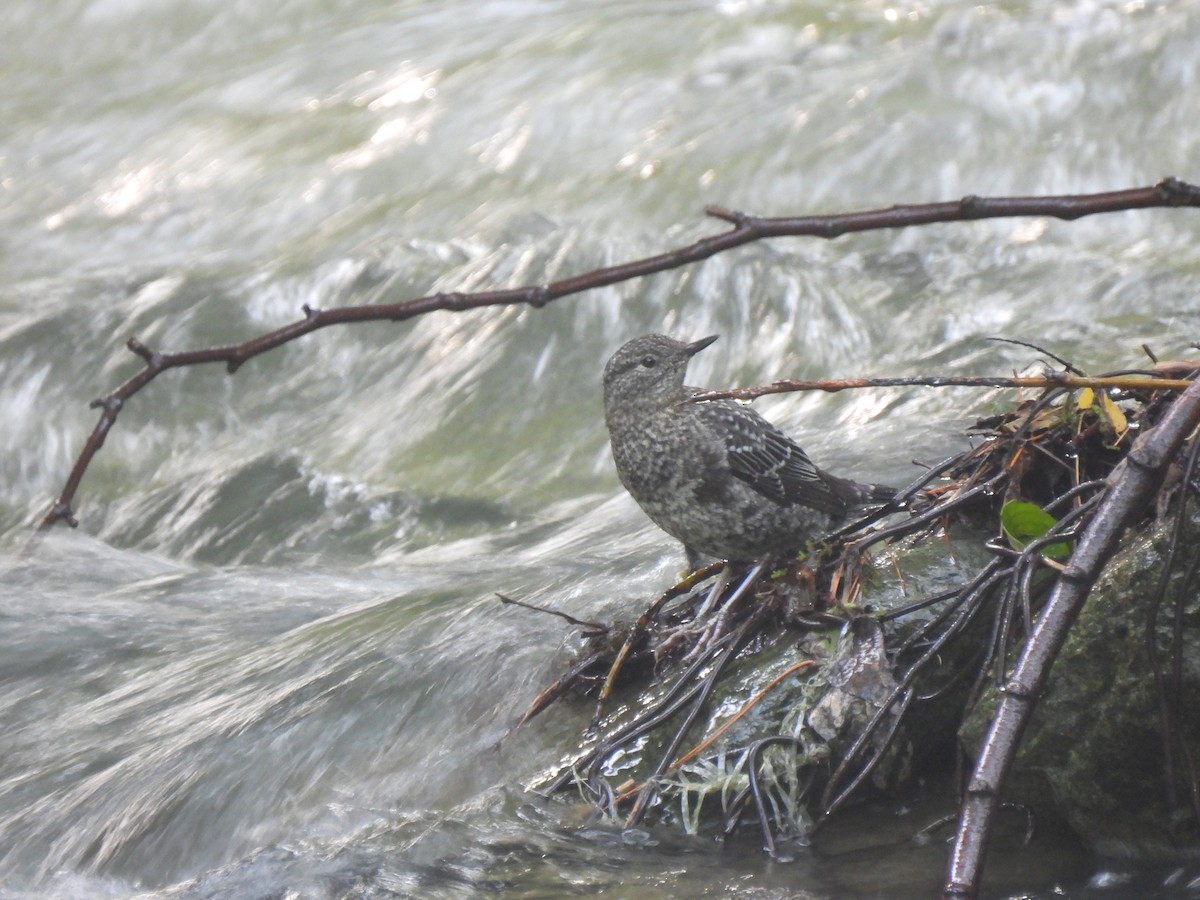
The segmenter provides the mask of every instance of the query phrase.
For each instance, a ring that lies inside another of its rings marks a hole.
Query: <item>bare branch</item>
[[[143,369],[93,405],[103,412],[76,460],[63,489],[37,528],[42,532],[61,520],[77,525],[72,508],[80,483],[93,458],[101,449],[125,402],[167,369],[221,362],[232,375],[247,361],[309,333],[334,325],[387,321],[400,322],[438,311],[464,311],[488,307],[526,304],[538,308],[569,295],[684,266],[761,239],[788,236],[810,236],[830,239],[853,232],[996,217],[1045,216],[1070,220],[1093,214],[1158,207],[1200,207],[1200,187],[1169,177],[1152,186],[1097,194],[1039,197],[985,198],[971,195],[952,202],[901,206],[851,213],[801,217],[765,218],[712,206],[705,209],[708,216],[734,225],[730,230],[654,256],[599,269],[549,283],[516,288],[476,292],[444,292],[391,304],[351,306],[324,310],[303,306],[303,318],[243,343],[172,353],[155,352],[133,338],[126,346],[146,363]]]

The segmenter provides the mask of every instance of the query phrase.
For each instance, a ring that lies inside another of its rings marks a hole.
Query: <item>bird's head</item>
[[[717,334],[689,343],[685,343],[663,335],[651,334],[635,338],[624,345],[610,358],[604,370],[603,383],[605,406],[609,411],[617,407],[642,408],[660,408],[683,399],[683,385],[688,363],[693,356],[717,340]]]

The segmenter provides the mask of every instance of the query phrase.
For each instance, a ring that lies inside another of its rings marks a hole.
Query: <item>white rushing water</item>
[[[679,570],[680,552],[621,494],[607,454],[597,382],[605,359],[625,339],[648,330],[723,337],[695,363],[693,383],[733,387],[784,377],[1008,373],[1039,361],[1037,352],[988,337],[1033,341],[1091,371],[1145,366],[1142,343],[1171,358],[1200,336],[1198,212],[1156,209],[1080,220],[994,220],[816,240],[764,241],[689,267],[550,303],[327,329],[246,363],[233,378],[216,365],[168,372],[130,401],[82,483],[75,507],[81,526],[26,545],[97,418],[88,405],[138,370],[127,337],[166,352],[243,341],[321,308],[537,283],[660,252],[724,228],[701,213],[709,202],[764,215],[803,215],[981,195],[1062,194],[1148,185],[1167,175],[1200,181],[1200,6],[1146,2],[1057,4],[690,2],[332,2],[328,0],[6,0],[0,17],[0,613],[0,895],[23,897],[455,897],[500,891],[531,898],[618,889],[622,895],[929,895],[942,877],[944,847],[914,848],[867,816],[862,844],[773,865],[749,836],[737,852],[715,854],[707,840],[597,826],[520,788],[571,751],[588,711],[558,709],[496,747],[516,716],[557,673],[555,658],[574,632],[559,621],[499,605],[496,590],[598,620],[632,616]],[[911,389],[773,398],[757,406],[797,435],[821,465],[893,484],[963,445],[962,429],[1003,395]],[[1044,870],[1030,863],[1013,889],[1041,890],[1058,878],[1051,854]]]

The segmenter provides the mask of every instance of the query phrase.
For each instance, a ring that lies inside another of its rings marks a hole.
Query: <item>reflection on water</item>
[[[0,12],[6,44],[0,79],[0,565],[0,894],[77,897],[457,897],[501,891],[533,899],[604,890],[623,896],[930,896],[941,878],[945,846],[909,838],[954,801],[920,792],[853,812],[787,866],[768,861],[749,830],[723,850],[665,829],[627,832],[519,788],[569,755],[589,712],[565,703],[497,746],[513,719],[554,675],[571,632],[555,620],[500,605],[496,591],[593,619],[627,618],[677,573],[682,557],[618,489],[605,444],[597,378],[613,348],[640,331],[723,335],[719,352],[696,362],[695,381],[716,386],[820,375],[1003,374],[1036,360],[1026,348],[984,341],[992,334],[1037,341],[1088,370],[1138,365],[1141,342],[1170,357],[1197,335],[1197,256],[1191,213],[1158,211],[1076,221],[1004,221],[752,246],[690,268],[552,303],[325,330],[248,363],[232,378],[216,367],[167,372],[129,403],[79,490],[80,532],[60,530],[25,553],[28,526],[45,511],[96,418],[85,405],[137,371],[128,336],[165,351],[241,341],[301,317],[303,309],[535,283],[662,251],[719,229],[700,212],[710,201],[763,214],[827,212],[960,196],[1102,190],[1197,174],[1196,10],[1186,5],[1124,4],[992,6],[726,3],[189,3],[11,1]],[[867,480],[903,484],[913,468],[960,447],[962,426],[1007,399],[998,393],[877,391],[760,400],[762,411],[796,432],[816,459]],[[996,895],[1083,883],[1094,867],[1052,823],[1031,849],[1002,836],[992,861]],[[1114,868],[1077,896],[1151,896],[1167,874]]]

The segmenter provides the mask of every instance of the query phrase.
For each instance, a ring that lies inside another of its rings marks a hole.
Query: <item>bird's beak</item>
[[[719,335],[711,335],[686,345],[685,351],[689,357],[693,356],[713,343],[718,339]]]

